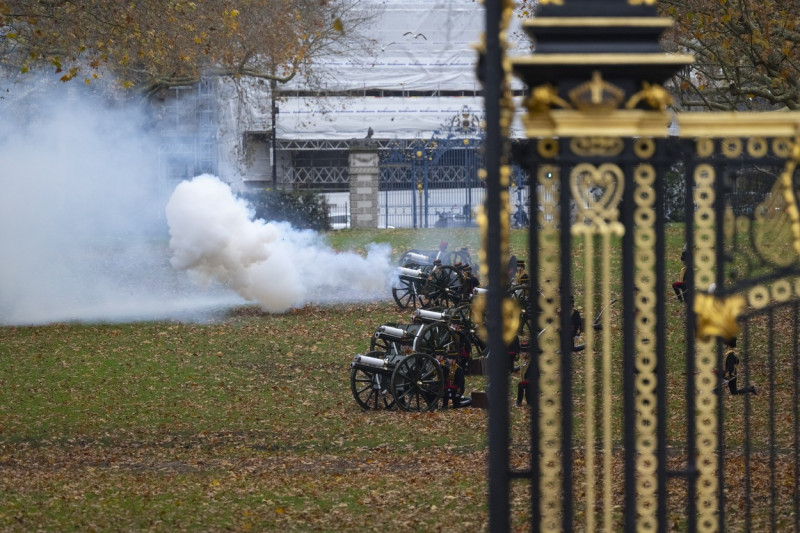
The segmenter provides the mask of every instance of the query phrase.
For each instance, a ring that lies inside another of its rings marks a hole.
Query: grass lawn
[[[349,364],[354,354],[367,352],[371,335],[381,323],[410,321],[410,311],[397,309],[389,293],[384,301],[342,306],[310,306],[279,315],[265,314],[256,306],[237,307],[212,323],[197,324],[171,321],[122,324],[55,324],[42,327],[0,327],[0,531],[270,531],[475,531],[487,528],[486,455],[486,411],[475,408],[422,413],[361,411],[350,393]],[[479,240],[476,229],[449,230],[334,231],[327,237],[334,248],[361,250],[371,242],[389,242],[397,255],[410,248],[435,249],[443,239],[453,247],[467,246],[476,258]],[[683,228],[669,228],[668,276],[677,276]],[[514,525],[525,520],[525,486],[515,484]],[[669,304],[670,335],[679,346],[681,312],[676,302]],[[511,248],[518,257],[526,257],[526,232],[512,230]],[[526,410],[511,409],[515,436],[525,434]],[[483,389],[484,377],[468,376],[467,391]],[[683,363],[680,347],[669,363],[678,374]],[[516,443],[511,460],[525,461],[524,444]],[[669,424],[679,430],[685,413],[677,409]]]

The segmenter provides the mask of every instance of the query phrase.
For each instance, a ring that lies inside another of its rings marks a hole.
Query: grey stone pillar
[[[379,161],[377,146],[367,139],[358,141],[351,146],[349,156],[350,202],[350,211],[351,217],[350,224],[351,228],[378,228]]]

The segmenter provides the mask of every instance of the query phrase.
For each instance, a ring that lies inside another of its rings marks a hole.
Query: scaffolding
[[[204,173],[217,174],[218,166],[216,94],[212,80],[203,79],[200,83],[190,86],[175,86],[160,92],[156,127],[160,138],[158,156],[159,180],[169,191],[181,181]]]

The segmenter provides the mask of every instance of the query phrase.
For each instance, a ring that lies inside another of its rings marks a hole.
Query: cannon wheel
[[[401,278],[397,280],[396,284],[392,289],[392,294],[395,301],[400,309],[405,309],[410,306],[415,309],[423,303],[419,294],[417,283],[411,280]]]
[[[429,274],[428,279],[423,290],[428,305],[436,305],[448,308],[459,304],[464,298],[464,284],[463,275],[457,268],[450,266],[443,266],[436,269]]]
[[[394,408],[395,401],[391,391],[390,378],[377,372],[372,372],[352,367],[350,379],[351,391],[356,401],[362,409],[386,410]],[[369,352],[367,355],[371,357],[381,358],[385,355],[380,352]]]
[[[471,265],[472,260],[470,253],[465,249],[460,250],[455,250],[448,253],[449,257],[449,265]]]
[[[391,392],[398,406],[405,411],[425,412],[435,410],[438,406],[444,392],[444,372],[438,361],[429,354],[414,353],[401,360],[394,370],[391,380]]]
[[[376,352],[384,355],[392,353],[399,353],[400,349],[396,342],[387,339],[382,337],[377,337],[373,335],[370,341],[370,352]]]
[[[414,352],[434,355],[438,353],[444,354],[448,352],[454,353],[457,352],[456,340],[454,335],[447,324],[443,322],[434,322],[425,324],[421,327],[414,340],[413,347]]]

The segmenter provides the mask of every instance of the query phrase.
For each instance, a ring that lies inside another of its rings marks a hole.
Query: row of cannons
[[[447,253],[445,242],[437,252],[413,250],[402,255],[398,269],[398,280],[392,292],[399,308],[414,308],[410,323],[389,323],[380,325],[371,336],[369,352],[355,356],[351,364],[350,384],[352,393],[360,408],[377,410],[398,408],[405,411],[425,412],[448,406],[463,407],[472,402],[464,397],[465,375],[482,373],[489,355],[486,342],[479,333],[478,325],[472,315],[471,301],[486,291],[472,271],[470,256],[466,248]],[[523,315],[518,340],[508,351],[512,361],[518,357],[521,345],[525,345],[529,335],[526,313],[529,286],[523,263],[512,259],[510,266],[515,282],[509,289],[509,294],[519,300]]]

